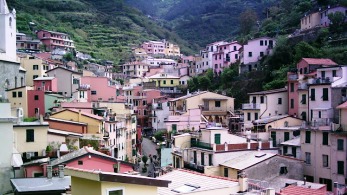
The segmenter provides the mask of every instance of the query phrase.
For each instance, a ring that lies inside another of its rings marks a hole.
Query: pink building
[[[31,51],[36,52],[40,51],[40,44],[41,44],[40,40],[34,40],[30,37],[23,33],[17,33],[16,36],[16,42],[17,50]]]
[[[57,82],[57,78],[53,77],[39,77],[35,79],[34,80],[34,88],[35,90],[44,91],[58,92]]]
[[[37,36],[46,47],[49,51],[51,51],[55,49],[72,50],[75,48],[73,40],[69,37],[69,35],[64,33],[51,31],[45,30],[40,30],[37,32]]]
[[[45,96],[45,92],[41,90],[28,90],[28,95],[27,99],[28,105],[28,117],[39,117],[39,115],[45,115],[45,102],[44,98]]]
[[[223,70],[225,67],[229,67],[231,65],[229,64],[235,63],[238,59],[239,61],[239,51],[242,46],[235,41],[236,42],[226,43],[222,44],[217,46],[217,51],[214,52],[212,56],[212,67],[214,72],[218,74],[220,74]]]
[[[117,94],[117,90],[116,86],[111,86],[110,83],[109,79],[106,77],[97,77],[85,76],[81,78],[81,85],[88,85],[90,88],[90,100],[93,101],[106,101],[115,100],[119,94]]]
[[[129,171],[133,171],[133,164],[123,161],[118,160],[112,157],[87,147],[84,147],[80,149],[64,155],[57,159],[51,161],[51,166],[52,164],[54,170],[58,169],[58,165],[63,165],[76,168],[88,170],[99,170],[103,172],[111,172],[124,173]],[[46,176],[46,171],[47,163],[38,163],[32,162],[34,163],[27,163],[24,167],[24,171],[25,177],[34,177],[35,173],[42,173],[43,176]]]
[[[253,39],[248,41],[243,47],[240,58],[241,64],[239,68],[239,73],[249,72],[255,69],[258,69],[258,65],[260,60],[265,56],[271,54],[274,47],[277,41],[273,38],[267,37],[261,37],[259,38]]]
[[[140,46],[145,50],[148,55],[165,55],[165,43],[160,41],[148,41],[150,42],[145,42]]]
[[[292,72],[288,73],[288,84],[287,82],[288,88],[288,106],[289,106],[288,110],[288,114],[294,116],[294,115],[298,115],[299,117],[299,96],[306,96],[305,100],[308,96],[306,91],[308,90],[307,83],[308,82],[303,80],[310,78],[312,78],[316,76],[316,70],[319,68],[326,66],[337,65],[336,63],[329,59],[307,58],[302,58],[297,65],[297,72]],[[302,120],[307,120],[306,116],[301,116]],[[301,80],[300,82],[298,81]],[[302,104],[302,99],[301,102]]]

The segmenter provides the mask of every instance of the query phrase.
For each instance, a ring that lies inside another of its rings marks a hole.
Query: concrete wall
[[[124,183],[108,182],[102,182],[101,185],[101,195],[108,195],[107,190],[109,190],[113,188],[124,188],[124,193],[125,195],[140,194],[153,195],[157,195],[157,187],[148,185],[144,185],[128,184]]]
[[[73,177],[72,175],[71,180],[71,186],[73,186],[73,188],[71,189],[72,194],[77,195],[93,194],[97,195],[101,195],[102,193],[101,187],[101,183],[96,181],[84,179],[82,178]]]
[[[0,130],[1,128],[0,135],[0,141],[1,145],[4,149],[1,150],[0,161],[0,194],[2,194],[12,189],[10,183],[9,178],[13,178],[13,174],[11,164],[12,152],[14,136],[13,135],[13,125],[10,119],[11,117],[11,113],[10,104],[8,103],[0,103]]]
[[[19,63],[10,62],[6,61],[3,61],[0,55],[0,87],[0,94],[3,98],[6,97],[5,84],[7,80],[8,82],[8,89],[11,89],[16,87],[15,84],[15,78],[17,78],[17,87],[20,87],[21,85],[21,78],[25,79],[25,75],[24,72],[20,72],[19,69]],[[25,84],[24,82],[24,84],[23,87]]]
[[[264,161],[244,170],[249,179],[263,180],[267,180],[271,179],[280,175],[280,167],[282,166],[286,166],[287,168],[288,173],[284,175],[287,178],[299,180],[303,180],[303,162],[296,159],[292,159],[285,157],[280,156],[276,156]]]

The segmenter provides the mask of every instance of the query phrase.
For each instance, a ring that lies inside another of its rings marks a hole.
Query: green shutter
[[[221,144],[221,135],[220,134],[216,134],[214,135],[215,139],[215,144]]]
[[[315,101],[315,89],[311,89],[311,95],[310,93],[311,101]]]

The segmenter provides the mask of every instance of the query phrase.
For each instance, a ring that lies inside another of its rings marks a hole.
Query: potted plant
[[[52,145],[47,145],[46,150],[46,156],[51,157],[53,157],[54,156],[53,147]]]

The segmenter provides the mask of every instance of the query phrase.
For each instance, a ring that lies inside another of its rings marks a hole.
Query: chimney
[[[270,148],[273,148],[273,142],[272,138],[269,138],[269,142]]]
[[[275,195],[275,189],[273,188],[267,188],[266,191],[265,195]]]
[[[247,148],[248,150],[252,148],[251,147],[250,139],[247,138]]]
[[[39,119],[41,125],[42,123],[43,125],[44,120],[43,119],[43,115],[40,115],[39,117],[40,121]]]
[[[64,178],[64,165],[60,165],[58,166],[59,168],[59,178]]]
[[[247,178],[245,173],[243,172],[242,171],[239,175],[239,179],[238,180],[240,188],[239,191],[242,192],[246,192],[248,189],[248,178]]]
[[[258,142],[258,150],[259,152],[262,148],[262,143],[260,139]]]
[[[52,175],[53,177],[52,172],[52,165],[47,165],[47,177],[48,179],[52,179]]]

